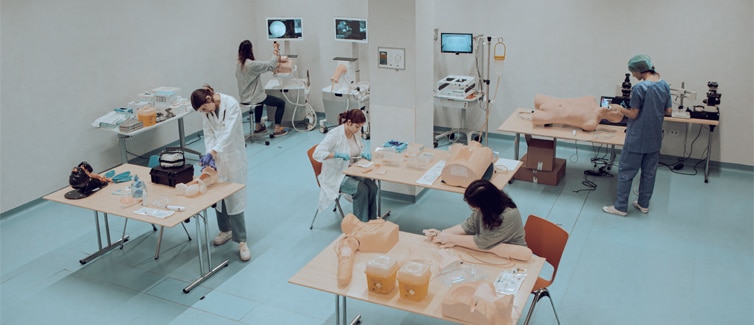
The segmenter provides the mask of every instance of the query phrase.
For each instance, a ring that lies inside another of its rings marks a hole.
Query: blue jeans
[[[617,185],[617,194],[614,206],[616,210],[627,212],[628,208],[628,203],[634,177],[641,168],[641,176],[639,186],[638,202],[641,207],[648,208],[651,197],[653,193],[657,168],[658,167],[660,152],[646,153],[638,153],[627,151],[622,151],[621,153]]]
[[[377,200],[376,199],[378,188],[374,180],[358,177],[345,176],[340,187],[340,192],[350,194],[353,199],[353,214],[361,220],[366,221],[377,218],[376,209]]]
[[[218,204],[222,204],[222,212],[215,210],[219,230],[222,232],[232,231],[232,240],[239,243],[248,241],[247,240],[245,221],[245,217],[243,212],[233,215],[229,215],[224,199]]]
[[[275,113],[274,122],[276,125],[280,125],[285,111],[285,102],[281,99],[267,94],[266,100],[256,104],[255,108],[255,123],[261,123],[263,105],[275,107]]]

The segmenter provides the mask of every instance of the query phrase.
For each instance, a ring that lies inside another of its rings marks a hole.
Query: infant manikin
[[[206,167],[202,170],[202,174],[191,181],[187,183],[181,183],[176,185],[177,194],[183,196],[192,197],[197,195],[206,193],[208,186],[209,186],[217,182],[218,176],[217,172],[214,168],[210,167]]]

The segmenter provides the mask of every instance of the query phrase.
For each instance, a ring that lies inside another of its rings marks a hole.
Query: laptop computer
[[[625,108],[628,108],[630,104],[629,105],[630,98],[622,97],[601,96],[600,101],[600,107],[606,107],[610,104],[616,104],[620,105]],[[604,119],[600,121],[600,124],[609,125],[626,126],[627,124],[628,118],[624,116],[620,122],[614,123]]]

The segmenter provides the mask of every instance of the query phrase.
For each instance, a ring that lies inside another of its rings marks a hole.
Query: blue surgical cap
[[[630,72],[643,72],[655,69],[654,68],[654,65],[651,60],[649,56],[644,54],[639,54],[632,57],[628,62],[628,68]]]

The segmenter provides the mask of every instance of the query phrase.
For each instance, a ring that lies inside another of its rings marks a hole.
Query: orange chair
[[[532,290],[534,296],[524,324],[528,324],[537,303],[541,298],[546,296],[550,299],[551,305],[557,321],[560,324],[553,302],[548,289],[555,279],[559,264],[568,239],[569,235],[566,231],[557,225],[547,220],[530,214],[524,227],[525,231],[525,239],[528,247],[538,256],[545,258],[547,262],[553,266],[552,278],[548,280],[538,277]]]
[[[318,177],[320,175],[322,168],[322,163],[318,162],[313,158],[313,154],[318,144],[308,149],[307,154],[313,169],[317,182],[318,188],[320,185]],[[339,212],[342,218],[346,217],[339,202],[340,197],[340,193],[335,199],[335,207],[333,210],[334,212],[336,207]],[[312,229],[318,213],[318,209],[317,209],[310,225],[310,229]]]

